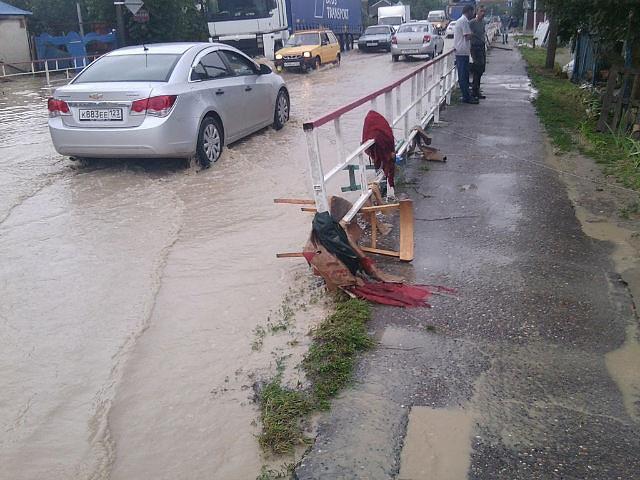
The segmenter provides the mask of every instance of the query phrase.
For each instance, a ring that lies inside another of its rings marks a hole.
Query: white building
[[[31,52],[29,44],[29,35],[27,27],[27,16],[32,15],[32,13],[7,4],[0,0],[0,62],[5,63],[10,65],[22,62],[31,62]]]

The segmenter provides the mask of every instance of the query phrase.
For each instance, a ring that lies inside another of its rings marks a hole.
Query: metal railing
[[[374,140],[369,140],[351,151],[347,151],[343,127],[343,117],[362,106],[366,106],[383,114],[394,130],[394,136],[401,139],[397,144],[396,150],[398,154],[404,154],[416,135],[415,126],[423,128],[431,121],[438,123],[441,105],[451,102],[451,93],[457,80],[454,50],[450,51],[430,61],[406,76],[372,93],[315,120],[303,124],[306,137],[314,199],[318,213],[328,211],[328,193],[327,182],[350,165],[357,165],[360,195],[354,203],[352,209],[341,219],[346,222],[350,222],[373,194],[367,176],[365,151],[374,144]],[[320,145],[319,132],[323,129],[323,138],[332,134],[324,130],[332,126],[338,163],[329,167],[324,174],[323,150]],[[378,181],[382,179],[382,172],[374,179]]]
[[[50,82],[50,74],[55,73],[62,72],[66,73],[67,78],[70,78],[70,74],[79,72],[101,55],[86,55],[88,56],[69,57],[50,59],[36,60],[28,62],[18,62],[12,63],[0,62],[0,78],[6,78],[30,75],[34,76],[40,74],[44,74],[48,85]]]

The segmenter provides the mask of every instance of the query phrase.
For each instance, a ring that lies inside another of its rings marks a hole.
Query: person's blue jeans
[[[456,66],[458,74],[458,80],[462,95],[463,102],[469,101],[471,97],[469,89],[469,66],[470,64],[468,55],[456,55]]]

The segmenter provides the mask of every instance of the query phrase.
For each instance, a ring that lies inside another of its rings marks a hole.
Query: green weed
[[[315,410],[328,408],[330,400],[350,381],[357,353],[370,348],[375,344],[365,328],[371,314],[369,305],[365,302],[353,299],[337,303],[336,311],[325,319],[318,328],[312,332],[312,345],[301,364],[312,386],[307,390],[287,389],[280,384],[284,365],[282,359],[277,360],[278,370],[277,376],[260,392],[260,404],[263,428],[259,438],[260,444],[264,450],[277,454],[291,452],[296,445],[307,442],[302,432],[302,423],[306,415]]]

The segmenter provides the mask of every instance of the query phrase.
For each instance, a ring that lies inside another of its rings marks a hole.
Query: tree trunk
[[[555,64],[555,59],[557,46],[558,30],[558,26],[557,21],[555,16],[551,16],[549,25],[545,66],[546,69],[553,69]]]

